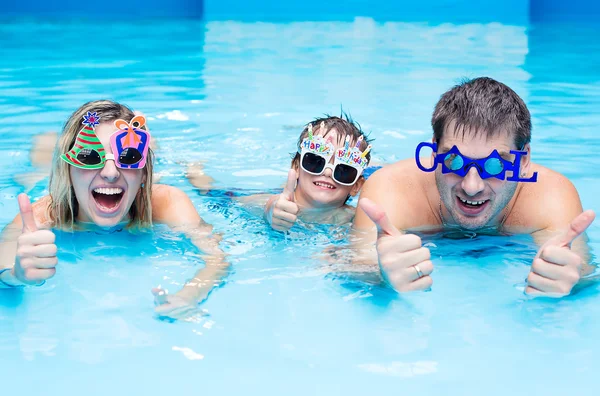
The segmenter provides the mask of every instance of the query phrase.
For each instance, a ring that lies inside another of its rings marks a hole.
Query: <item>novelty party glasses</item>
[[[112,154],[106,154],[103,146],[94,131],[94,127],[99,124],[100,117],[95,113],[88,112],[83,121],[84,126],[77,135],[72,150],[60,156],[63,160],[73,166],[83,169],[102,169],[107,160],[113,160],[116,166],[122,169],[141,169],[145,166],[148,153],[150,137],[149,132],[141,129],[145,124],[146,120],[143,116],[135,116],[129,124],[120,118],[113,123],[119,129],[110,136],[110,142]]]
[[[509,161],[501,157],[496,149],[487,157],[478,159],[474,159],[461,154],[458,148],[454,146],[448,151],[444,153],[437,153],[437,143],[422,142],[416,147],[415,158],[417,166],[424,172],[432,172],[441,164],[443,174],[452,173],[462,177],[466,176],[471,167],[475,167],[482,179],[494,177],[501,180],[521,182],[537,182],[537,172],[535,172],[531,178],[525,179],[520,177],[520,169],[521,157],[527,155],[527,151],[523,151],[511,150],[510,153],[516,156],[514,162]],[[424,167],[420,161],[420,152],[423,147],[430,147],[436,153],[432,167],[428,168]],[[511,176],[507,178],[505,173],[508,171],[512,172]]]
[[[312,130],[312,124],[309,124],[308,137],[303,140],[300,147],[300,165],[302,169],[308,173],[315,175],[320,175],[324,173],[326,169],[331,169],[332,173],[332,178],[336,183],[347,186],[354,185],[368,164],[366,156],[371,149],[370,144],[362,153],[359,148],[364,137],[360,136],[355,146],[351,149],[349,148],[350,136],[346,137],[345,145],[343,149],[335,150],[333,144],[329,141],[325,141],[323,137],[313,135]],[[335,153],[335,156],[333,165],[328,162]]]

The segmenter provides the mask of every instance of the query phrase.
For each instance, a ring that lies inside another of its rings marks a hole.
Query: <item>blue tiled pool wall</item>
[[[553,20],[576,20],[597,21],[600,14],[600,2],[593,0],[481,0],[477,1],[467,0],[394,1],[384,0],[349,0],[327,1],[313,0],[297,1],[263,0],[250,1],[238,0],[106,0],[101,3],[88,3],[75,0],[64,0],[50,1],[41,0],[19,1],[10,0],[0,2],[0,17],[19,17],[78,18],[113,17],[133,20],[141,18],[203,18],[209,20],[222,19],[255,21],[318,20],[339,20],[350,19],[356,16],[369,17],[379,20],[392,20],[465,23],[470,22],[498,22],[508,24],[526,25],[530,23]]]

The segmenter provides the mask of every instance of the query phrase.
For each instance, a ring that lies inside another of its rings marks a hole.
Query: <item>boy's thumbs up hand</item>
[[[267,210],[265,214],[265,217],[273,229],[280,231],[287,231],[293,226],[297,219],[297,215],[299,208],[295,202],[294,195],[297,178],[297,173],[294,169],[290,169],[286,186],[283,191],[271,205],[267,205]]]

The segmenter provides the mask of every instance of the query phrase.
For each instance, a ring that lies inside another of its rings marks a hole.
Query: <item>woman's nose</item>
[[[114,160],[106,160],[105,164],[100,173],[101,177],[107,181],[109,182],[113,182],[117,180],[120,176],[120,172],[118,168],[117,168]]]

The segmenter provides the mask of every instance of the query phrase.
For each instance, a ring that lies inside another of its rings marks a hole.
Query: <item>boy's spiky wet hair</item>
[[[333,116],[326,114],[321,118],[317,118],[311,122],[305,125],[303,130],[298,139],[296,152],[292,154],[291,168],[298,170],[300,165],[300,154],[299,152],[302,141],[308,136],[308,126],[312,124],[314,134],[326,137],[334,128],[338,134],[336,143],[339,147],[343,145],[347,136],[350,136],[350,145],[355,145],[361,135],[363,138],[359,148],[363,152],[372,141],[362,130],[359,123],[353,120],[350,115],[342,110],[340,116]],[[367,160],[370,161],[371,155],[369,152],[366,156]],[[323,128],[324,132],[320,129]]]

